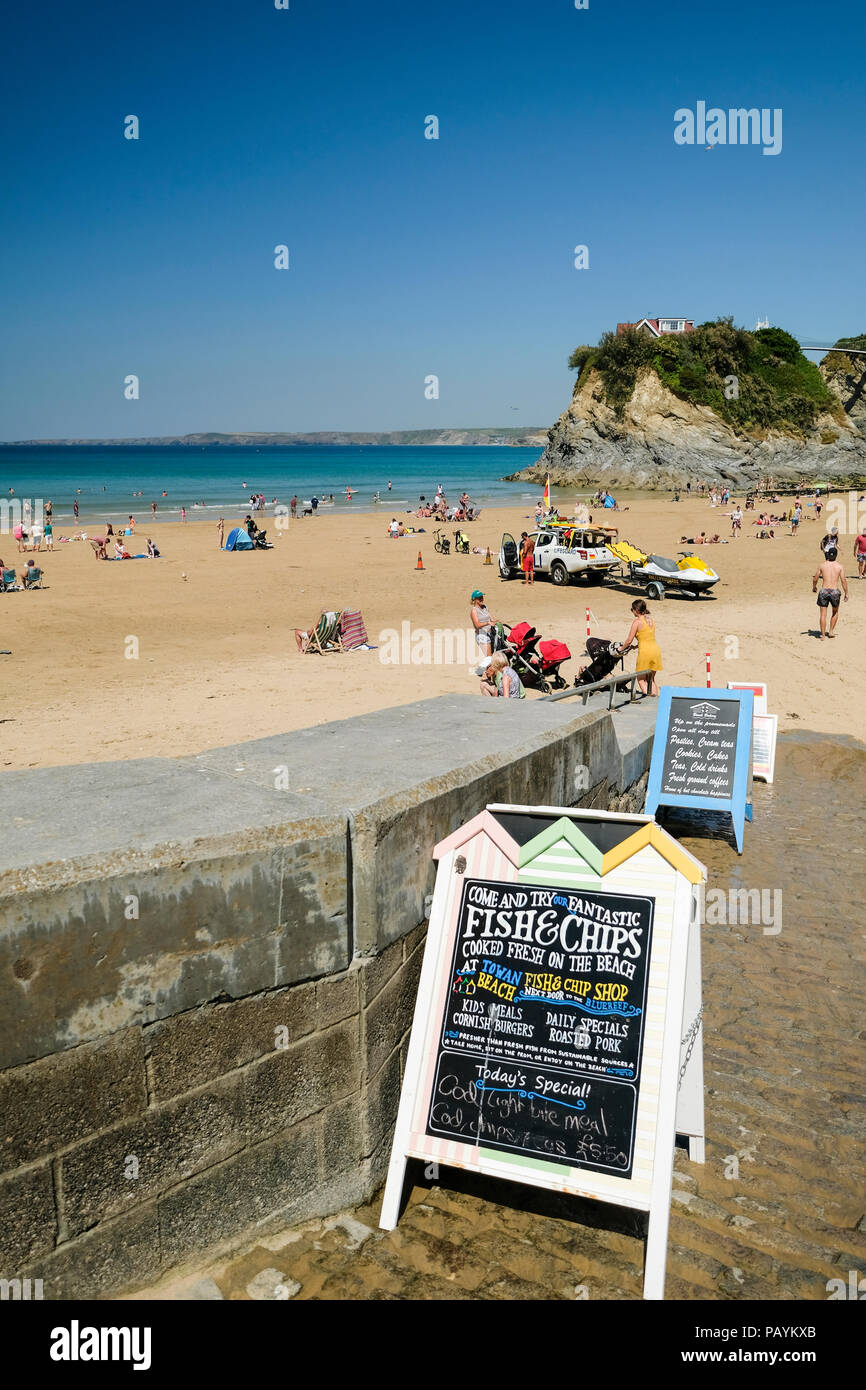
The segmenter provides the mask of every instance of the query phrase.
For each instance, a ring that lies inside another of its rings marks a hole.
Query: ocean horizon
[[[422,495],[431,501],[440,482],[450,502],[466,490],[478,505],[515,505],[534,499],[540,489],[524,482],[505,482],[503,475],[533,464],[542,454],[540,446],[432,446],[358,445],[251,446],[75,445],[50,446],[0,445],[0,499],[51,503],[56,524],[74,521],[73,502],[78,499],[80,519],[121,520],[132,512],[140,522],[151,515],[151,503],[156,500],[159,519],[176,520],[184,506],[190,519],[215,513],[244,515],[251,495],[264,492],[267,503],[288,503],[295,492],[301,500],[334,496],[334,509],[350,512],[416,508]],[[356,493],[350,503],[346,497],[347,484]]]

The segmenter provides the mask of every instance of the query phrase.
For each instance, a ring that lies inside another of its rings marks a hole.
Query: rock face
[[[861,434],[866,436],[866,356],[850,356],[843,351],[835,351],[822,361],[820,368],[827,385],[839,398],[850,421]]]
[[[519,480],[542,481],[549,472],[552,483],[567,486],[588,483],[665,490],[688,481],[726,481],[742,487],[772,475],[776,483],[866,477],[866,439],[857,427],[853,413],[843,422],[828,414],[820,416],[806,440],[774,432],[760,439],[739,435],[708,407],[694,405],[670,393],[651,369],[640,373],[632,396],[621,419],[606,401],[600,374],[591,370],[577,383],[570,406],[549,431],[546,450],[537,463],[513,476]],[[837,393],[844,402],[851,398],[844,370]],[[866,392],[861,391],[857,421],[866,413]]]

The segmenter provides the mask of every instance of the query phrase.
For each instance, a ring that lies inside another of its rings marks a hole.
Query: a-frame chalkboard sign
[[[700,967],[699,886],[706,880],[705,868],[649,817],[559,808],[491,805],[434,849],[439,867],[380,1225],[391,1230],[397,1223],[408,1156],[646,1211],[649,1215],[643,1296],[663,1297],[675,1134],[688,1135],[692,1159],[704,1161],[704,1129]]]
[[[752,731],[754,696],[753,691],[663,687],[659,697],[645,809],[649,815],[666,806],[730,814],[738,852],[742,853],[745,821],[753,819],[750,792],[752,777]]]

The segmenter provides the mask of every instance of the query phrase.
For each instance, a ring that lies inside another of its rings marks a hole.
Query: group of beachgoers
[[[138,558],[160,558],[162,553],[150,537],[146,537],[146,551],[133,554],[127,548],[126,539],[135,536],[135,519],[130,515],[126,526],[115,529],[111,522],[106,523],[104,536],[87,538],[94,552],[95,560],[124,560]],[[109,555],[109,547],[113,553]]]
[[[7,567],[6,562],[0,557],[0,592],[10,592],[41,587],[42,572],[33,559],[27,560],[21,576],[22,581],[19,585],[16,570],[12,567]]]
[[[455,505],[449,505],[441,484],[439,484],[433,501],[429,502],[423,494],[419,499],[419,505],[414,514],[417,518],[433,518],[443,523],[470,521],[476,519],[480,511],[472,502],[467,491],[463,492]]]
[[[519,669],[526,671],[526,660],[504,634],[505,625],[489,611],[483,591],[476,589],[471,594],[470,621],[474,629],[479,653],[479,665],[475,670],[480,679],[480,691],[483,696],[498,698],[525,698],[526,690]],[[617,658],[637,648],[637,670],[648,673],[637,678],[637,683],[643,695],[658,696],[656,673],[662,670],[662,657],[655,633],[655,622],[645,601],[637,598],[631,605],[631,624],[623,642],[617,645]],[[580,666],[577,678],[583,675],[587,666]]]
[[[44,518],[28,522],[29,530],[21,521],[14,526],[13,533],[19,555],[28,552],[42,553],[44,543],[46,554],[54,551],[53,503],[49,500],[44,503]],[[89,541],[97,560],[137,558],[128,551],[124,538],[135,536],[136,520],[130,513],[126,525],[115,529],[111,522],[106,523],[105,535],[100,537],[81,536],[80,539]],[[148,536],[146,558],[160,558],[160,551]],[[35,568],[35,562],[28,561],[28,568]],[[61,537],[62,542],[76,538]],[[109,546],[113,546],[113,554],[109,556]]]

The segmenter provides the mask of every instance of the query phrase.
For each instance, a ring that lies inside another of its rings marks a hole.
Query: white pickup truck
[[[617,529],[583,525],[561,525],[543,526],[529,534],[534,542],[533,561],[534,576],[548,575],[553,583],[562,586],[568,585],[573,578],[582,577],[589,583],[601,583],[607,574],[619,569],[619,561],[608,548],[608,541],[616,537]],[[519,545],[511,534],[505,533],[502,537],[499,555],[499,571],[503,579],[510,579],[521,575]]]

